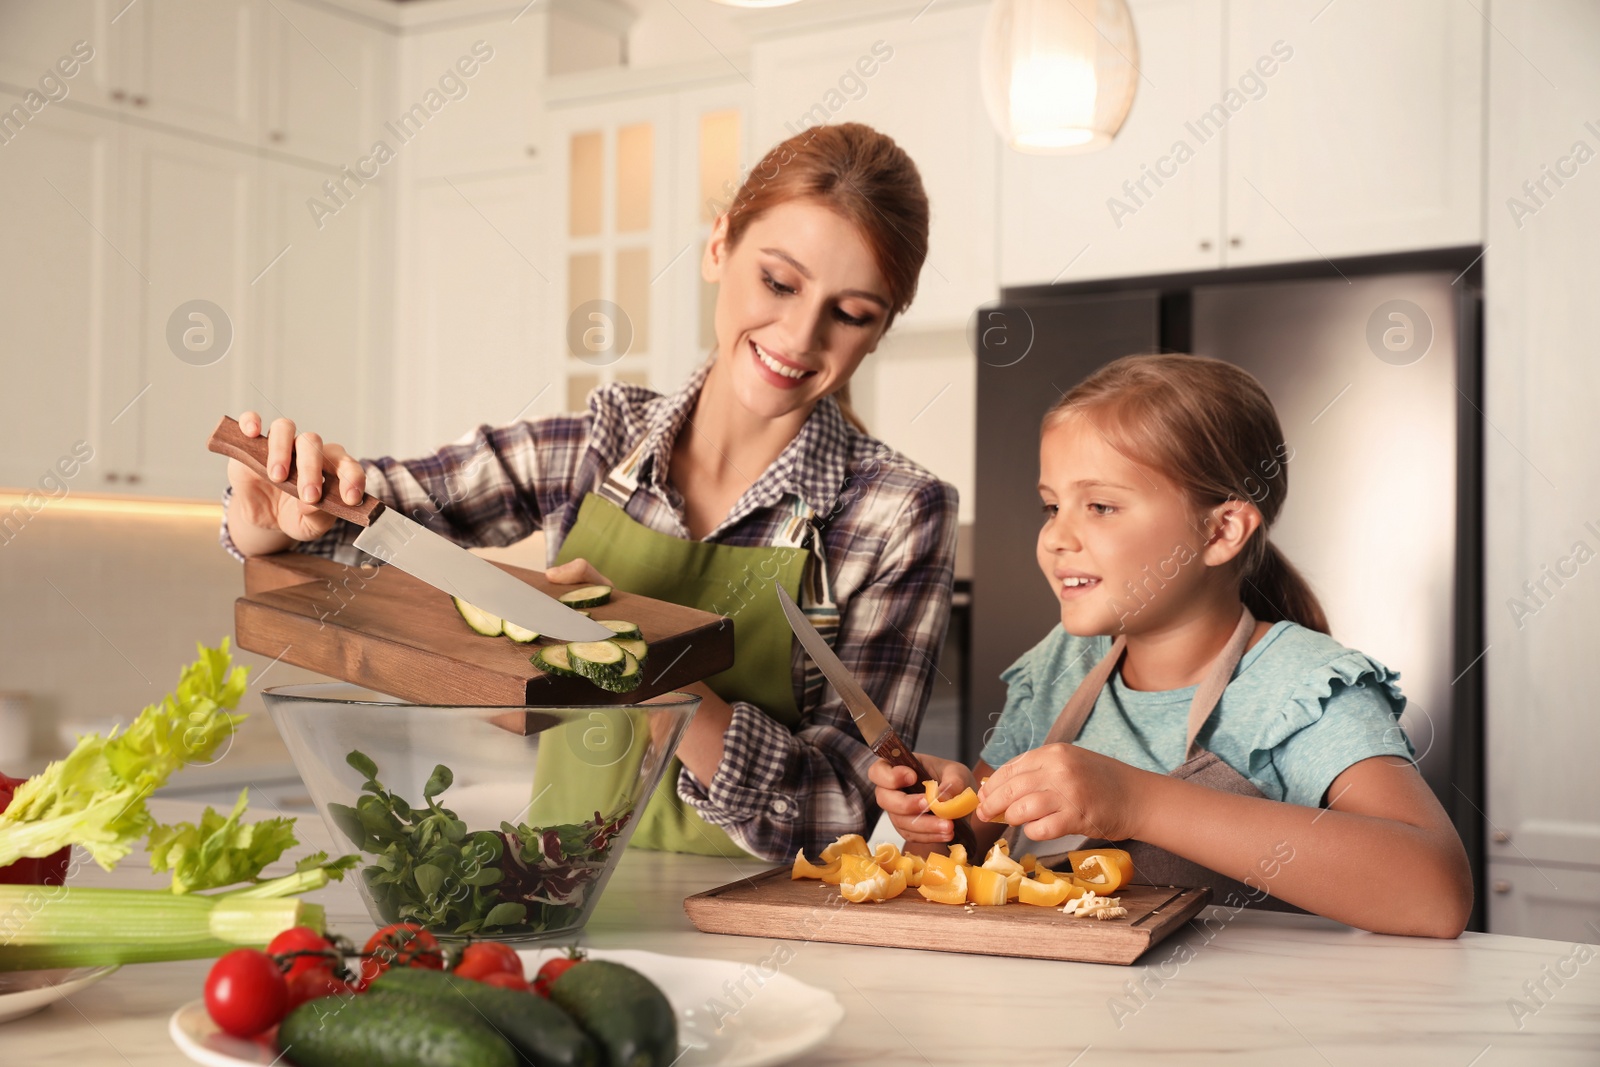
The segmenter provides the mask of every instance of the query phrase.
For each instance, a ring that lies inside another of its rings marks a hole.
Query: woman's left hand
[[[613,586],[612,582],[603,575],[584,558],[580,557],[545,570],[545,578],[553,583],[572,585],[597,584]]]
[[[981,787],[975,818],[1020,826],[1033,841],[1045,841],[1071,834],[1082,834],[1112,842],[1135,836],[1139,824],[1138,793],[1134,779],[1140,772],[1126,764],[1075,745],[1057,743],[1027,751],[1000,766]]]

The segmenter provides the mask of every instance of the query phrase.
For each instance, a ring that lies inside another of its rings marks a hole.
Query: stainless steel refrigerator
[[[1039,419],[1061,394],[1104,363],[1130,353],[1180,351],[1232,361],[1260,379],[1277,410],[1291,452],[1288,500],[1272,531],[1273,540],[1308,579],[1325,607],[1333,637],[1398,671],[1409,703],[1402,723],[1416,748],[1422,773],[1462,832],[1476,872],[1481,872],[1481,760],[1482,654],[1480,306],[1477,248],[1368,259],[1007,290],[999,307],[978,311],[972,341],[979,364],[977,485],[969,712],[962,754],[974,759],[1005,698],[999,673],[1059,621],[1058,605],[1031,560],[1039,522],[1036,483]]]

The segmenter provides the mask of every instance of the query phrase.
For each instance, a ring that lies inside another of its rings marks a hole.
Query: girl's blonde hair
[[[1199,512],[1231,500],[1252,501],[1262,513],[1263,523],[1247,542],[1238,558],[1242,600],[1256,618],[1268,622],[1286,619],[1322,633],[1330,632],[1324,610],[1306,580],[1268,538],[1268,531],[1283,507],[1288,489],[1288,451],[1276,412],[1260,383],[1246,371],[1222,360],[1181,354],[1127,356],[1104,366],[1064,395],[1044,416],[1045,430],[1076,414],[1086,415],[1119,453],[1163,475],[1177,485]]]

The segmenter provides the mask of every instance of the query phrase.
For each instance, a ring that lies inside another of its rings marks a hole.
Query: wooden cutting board
[[[617,590],[605,606],[590,611],[597,618],[636,622],[650,648],[641,687],[625,694],[608,693],[584,679],[546,674],[533,666],[530,657],[543,642],[525,645],[472,633],[455,609],[449,596],[394,567],[358,568],[303,554],[285,553],[245,562],[245,594],[234,603],[237,647],[417,703],[495,706],[633,704],[714,675],[733,665],[734,627],[722,616]],[[554,596],[573,588],[554,585],[537,572],[496,564],[518,578]]]
[[[1129,914],[1125,918],[1103,920],[1068,916],[1056,909],[1013,903],[998,907],[963,907],[929,902],[911,889],[891,901],[862,904],[846,903],[834,887],[813,879],[792,880],[789,867],[783,867],[686,898],[684,908],[694,925],[705,932],[862,945],[1128,965],[1179,928],[1209,901],[1211,889],[1129,885],[1116,893]]]

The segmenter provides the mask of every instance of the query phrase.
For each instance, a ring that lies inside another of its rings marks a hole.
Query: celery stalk
[[[263,947],[281,931],[301,924],[322,930],[325,920],[323,908],[294,897],[263,899],[178,895],[162,890],[0,885],[0,971],[121,964],[215,957],[237,946]]]

